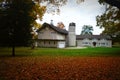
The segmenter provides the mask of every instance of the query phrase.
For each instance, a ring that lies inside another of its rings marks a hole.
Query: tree
[[[111,6],[115,6],[120,9],[120,0],[99,0],[100,5],[101,4],[104,4],[105,2],[111,5]]]
[[[64,23],[62,22],[58,22],[57,24],[57,28],[58,27],[62,29],[66,28],[65,27]]]
[[[15,55],[14,50],[15,46],[27,46],[29,45],[32,38],[32,35],[30,34],[32,26],[34,25],[35,21],[39,16],[40,20],[45,12],[45,7],[37,6],[39,5],[35,3],[31,0],[1,0],[0,3],[0,46],[12,46],[13,48],[13,55]]]
[[[107,4],[106,9],[106,10],[102,15],[98,15],[96,18],[97,22],[97,26],[101,27],[99,28],[104,28],[104,32],[103,30],[102,34],[106,34],[111,36],[113,38],[113,42],[119,41],[118,42],[120,41],[120,10],[116,7],[111,6]]]
[[[31,28],[34,24],[36,19],[39,17],[41,20],[42,18],[42,17],[45,12],[45,7],[38,6],[38,4],[36,4],[31,0],[5,0],[7,1],[2,1],[1,3],[0,10],[1,8],[0,13],[1,13],[0,18],[0,23],[1,21],[0,26],[1,24],[0,28],[1,30],[0,32],[2,33],[3,37],[1,37],[1,40],[4,42],[2,42],[4,46],[6,44],[8,47],[8,43],[7,43],[10,37],[14,38],[12,37],[14,37],[16,47],[17,46],[27,46],[29,41],[31,38],[31,33],[30,35],[31,29]],[[5,36],[3,35],[4,33],[5,35]],[[7,38],[4,38],[5,37]]]
[[[93,27],[94,26],[88,25],[84,25],[82,28],[81,35],[86,35],[84,34],[92,35]]]

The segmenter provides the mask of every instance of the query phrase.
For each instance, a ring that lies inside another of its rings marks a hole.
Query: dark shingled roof
[[[77,40],[81,40],[86,38],[91,39],[98,39],[99,40],[100,39],[104,39],[111,40],[111,37],[107,35],[77,35],[76,38]]]
[[[70,26],[75,26],[77,25],[73,22],[68,25]]]
[[[68,31],[64,29],[62,29],[53,25],[46,23],[44,23],[41,28],[36,32],[38,32],[42,29],[46,27],[50,27],[51,28],[59,33],[67,35],[68,33]]]

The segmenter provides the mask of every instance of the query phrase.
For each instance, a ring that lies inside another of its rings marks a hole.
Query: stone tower
[[[74,24],[73,22],[69,24],[68,37],[68,46],[76,46],[76,38],[75,29],[76,27],[75,22]]]

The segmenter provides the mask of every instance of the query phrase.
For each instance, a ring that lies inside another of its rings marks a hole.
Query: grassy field
[[[104,48],[106,47],[99,48],[101,47],[93,48],[78,49],[64,49],[50,48],[38,48],[32,49],[29,47],[19,47],[15,48],[16,57],[17,56],[120,56],[120,48]],[[11,53],[12,49],[10,48],[0,48],[0,56],[11,56]]]

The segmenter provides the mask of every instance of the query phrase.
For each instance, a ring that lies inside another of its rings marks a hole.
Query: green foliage
[[[120,9],[120,0],[99,0],[97,1],[101,4],[106,4],[107,3],[111,5],[111,6],[115,6]]]
[[[30,43],[31,38],[32,40],[32,36],[30,32],[31,32],[31,28],[32,28],[35,22],[35,21],[38,17],[38,15],[41,20],[43,15],[44,14],[46,9],[45,8],[44,6],[40,6],[36,3],[35,3],[31,0],[5,0],[7,1],[1,0],[0,3],[0,46],[9,46],[13,44],[15,44],[17,46],[28,46]]]
[[[119,42],[120,40],[120,36],[119,38],[120,34],[120,10],[118,8],[108,5],[106,5],[106,10],[102,15],[98,15],[96,18],[97,22],[97,26],[101,27],[99,28],[104,28],[103,34],[107,34],[111,36],[112,38],[113,36],[113,42],[117,42],[115,41]]]
[[[84,34],[92,35],[93,27],[94,26],[88,25],[84,25],[82,28],[81,35],[86,35]]]

